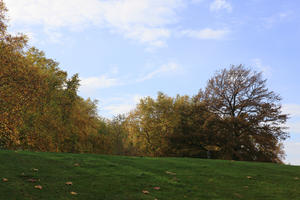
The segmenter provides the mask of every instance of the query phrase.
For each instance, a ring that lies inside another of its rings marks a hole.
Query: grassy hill
[[[209,199],[227,200],[232,199],[267,200],[300,199],[300,167],[261,163],[239,162],[215,160],[207,160],[187,158],[162,158],[128,157],[81,154],[43,153],[4,151],[0,151],[0,200],[42,200],[46,199],[61,200],[73,199],[92,200],[156,200]],[[34,187],[42,185],[42,189]]]

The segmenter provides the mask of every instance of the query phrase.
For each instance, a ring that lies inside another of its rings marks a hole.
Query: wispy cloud
[[[282,106],[282,110],[284,114],[289,114],[290,119],[287,124],[287,125],[289,128],[289,132],[295,134],[300,134],[300,105],[298,104],[285,104]]]
[[[262,60],[258,58],[254,58],[256,59],[252,59],[252,61],[254,65],[255,68],[258,68],[256,69],[264,73],[264,75],[269,76],[271,76],[272,72],[272,70],[271,66],[263,64]]]
[[[170,31],[167,26],[177,22],[177,15],[176,11],[184,5],[184,0],[112,0],[108,1],[92,0],[25,0],[9,0],[7,3],[12,24],[22,25],[23,26],[40,25],[49,30],[53,30],[61,28],[68,28],[71,30],[79,30],[90,25],[96,25],[111,30],[112,32],[120,34],[127,38],[139,41],[144,44],[161,47],[170,36]]]
[[[108,99],[104,100],[105,107],[104,105],[103,110],[107,112],[106,117],[117,116],[115,115],[122,114],[126,114],[128,113],[135,108],[135,107],[143,97],[144,96],[142,96],[138,94],[133,94],[135,95],[126,95],[122,98],[112,99]]]
[[[300,149],[300,142],[285,142],[284,144],[285,148],[284,148],[287,155],[287,157],[285,161],[285,163],[289,164],[289,163],[293,165],[300,165],[300,159],[299,155]]]
[[[153,71],[146,74],[140,78],[137,79],[137,82],[141,82],[152,79],[158,77],[159,77],[166,74],[178,71],[180,68],[178,64],[174,62],[170,62],[166,64]]]
[[[288,114],[292,117],[300,117],[300,105],[296,104],[284,104],[282,108],[284,113]]]
[[[85,96],[94,96],[95,91],[108,88],[122,86],[135,84],[143,82],[150,79],[159,78],[168,75],[168,74],[177,72],[181,69],[179,65],[177,63],[173,62],[168,62],[155,70],[145,74],[144,75],[139,77],[128,74],[124,76],[119,76],[118,68],[116,67],[112,67],[109,72],[103,75],[96,76],[90,77],[85,77],[81,78],[79,91]]]
[[[95,77],[82,78],[80,83],[81,85],[79,90],[84,93],[91,92],[95,90],[100,89],[108,88],[122,84],[120,80],[116,78],[112,78],[107,76],[108,75],[101,75],[103,76]]]
[[[268,17],[266,17],[262,19],[263,23],[263,27],[268,29],[273,27],[277,24],[279,24],[288,21],[292,19],[294,14],[293,12],[288,10],[289,11],[282,11],[274,14]]]
[[[192,38],[204,40],[211,39],[217,40],[220,39],[224,39],[230,32],[229,30],[225,29],[215,29],[205,28],[207,29],[197,30],[184,30],[179,33],[183,36],[186,36]]]
[[[108,1],[102,0],[19,0],[8,0],[7,5],[9,9],[9,15],[13,26],[29,28],[33,26],[41,26],[45,34],[49,38],[45,41],[57,43],[64,40],[61,32],[64,28],[73,31],[79,31],[91,26],[97,26],[109,31],[114,34],[118,34],[124,37],[147,46],[150,49],[167,46],[167,40],[177,33],[170,26],[179,23],[180,19],[178,11],[185,7],[191,3],[199,3],[204,0],[112,0]],[[182,35],[189,37],[200,39],[219,39],[228,34],[228,30],[216,30],[208,28],[201,30],[186,30],[182,31]],[[216,0],[212,2],[210,9],[216,11],[223,9],[230,11],[232,9],[230,4],[224,0]]]
[[[232,5],[226,0],[214,0],[210,5],[210,10],[212,11],[227,10],[227,12],[231,12],[232,10]]]

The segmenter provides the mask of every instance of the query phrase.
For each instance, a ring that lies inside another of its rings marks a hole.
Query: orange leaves
[[[70,186],[74,184],[73,183],[69,181],[70,182],[66,182],[65,184]]]
[[[37,185],[33,187],[36,189],[42,190],[42,186],[41,185]]]
[[[147,194],[151,193],[150,192],[146,190],[143,190],[142,193]]]
[[[78,193],[71,191],[70,194],[73,195],[78,195]]]
[[[146,195],[150,194],[150,191],[148,190],[142,190],[142,193]],[[152,188],[157,191],[161,189],[160,187],[156,186]],[[156,197],[155,200],[157,200]]]

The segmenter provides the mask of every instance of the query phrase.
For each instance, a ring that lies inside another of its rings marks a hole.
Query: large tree
[[[221,146],[223,158],[227,159],[248,160],[279,162],[282,155],[280,142],[286,139],[288,135],[284,126],[287,119],[287,115],[282,113],[280,103],[281,99],[279,95],[275,94],[273,91],[269,91],[266,85],[266,79],[263,79],[262,74],[247,68],[242,65],[232,66],[229,69],[224,69],[218,72],[209,80],[205,91],[200,91],[197,97],[199,101],[204,102],[210,111],[215,114],[214,124],[216,124],[214,129],[215,135],[218,139],[219,146]]]
[[[40,87],[43,83],[42,78],[39,74],[39,69],[30,66],[30,62],[26,58],[24,48],[26,45],[26,37],[22,35],[14,36],[11,35],[7,32],[6,8],[2,0],[0,0],[0,148],[12,148],[19,144],[20,144],[18,128],[23,124],[22,115],[23,110],[29,105],[30,105],[37,101],[36,94],[40,91]]]

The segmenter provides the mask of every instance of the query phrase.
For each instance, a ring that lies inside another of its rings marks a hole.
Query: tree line
[[[29,47],[26,36],[21,34],[13,36],[7,32],[6,8],[2,0],[0,0],[0,149],[19,149],[39,151],[112,154],[121,155],[150,156],[179,156],[254,161],[281,162],[284,155],[282,143],[288,136],[285,126],[287,115],[281,112],[281,99],[279,95],[267,89],[266,82],[261,73],[252,70],[242,65],[238,65],[218,71],[208,82],[206,88],[191,97],[186,95],[182,96],[171,97],[163,93],[159,92],[156,99],[149,97],[141,99],[136,108],[126,115],[120,115],[108,120],[99,116],[97,112],[97,102],[89,99],[84,99],[78,95],[78,88],[81,84],[77,73],[69,78],[67,73],[59,68],[59,63],[46,57],[43,52],[34,47]]]

